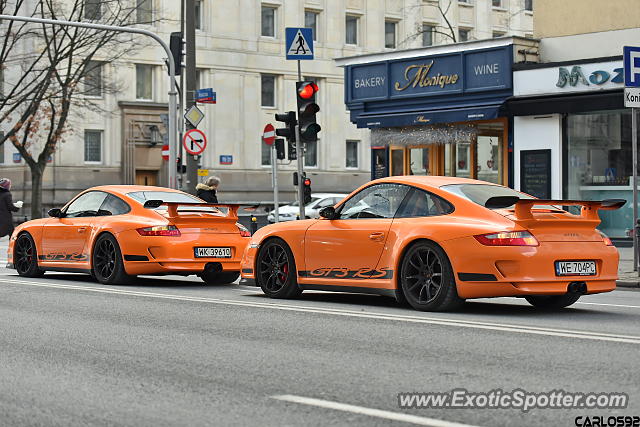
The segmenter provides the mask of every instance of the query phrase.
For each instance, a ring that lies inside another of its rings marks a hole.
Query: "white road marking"
[[[577,302],[576,304],[594,305],[601,306],[619,307],[626,308],[640,308],[640,306],[634,305],[613,304],[605,303],[601,303],[581,302]]]
[[[271,397],[278,400],[330,409],[340,411],[347,412],[374,417],[432,427],[475,427],[471,425],[412,415],[364,407],[325,400],[305,397],[292,395],[277,395]]]
[[[285,304],[273,302],[264,303],[205,297],[200,297],[119,289],[86,286],[32,282],[24,280],[4,279],[2,284],[24,285],[37,287],[74,290],[98,293],[156,298],[161,299],[207,303],[236,306],[263,308],[285,311],[324,314],[338,316],[386,320],[435,325],[461,327],[487,330],[571,338],[591,340],[635,344],[640,344],[640,336],[623,335],[586,331],[539,327],[524,325],[484,322],[438,317],[393,314],[376,312],[346,310],[342,309]]]

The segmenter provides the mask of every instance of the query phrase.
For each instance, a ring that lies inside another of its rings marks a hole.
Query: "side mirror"
[[[319,211],[319,215],[323,218],[331,220],[339,218],[338,217],[338,215],[333,206],[328,206],[323,208]]]
[[[48,215],[51,217],[58,218],[62,218],[64,215],[61,209],[59,208],[53,208],[48,211]]]

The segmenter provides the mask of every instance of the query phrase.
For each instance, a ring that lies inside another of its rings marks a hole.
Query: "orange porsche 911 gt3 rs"
[[[255,233],[243,256],[242,275],[245,282],[254,282],[271,298],[291,298],[308,289],[371,293],[389,295],[420,310],[429,311],[452,309],[468,298],[512,296],[523,297],[535,307],[554,309],[572,305],[581,295],[613,291],[617,277],[618,252],[607,237],[596,229],[599,222],[598,209],[620,209],[625,200],[587,201],[541,200],[500,185],[464,178],[412,176],[396,176],[373,181],[359,188],[336,206],[323,209],[320,219],[296,221],[267,226]],[[581,214],[575,215],[559,208],[568,205],[581,205]]]
[[[238,205],[209,204],[187,193],[162,187],[114,185],[91,188],[78,195],[63,208],[49,210],[49,218],[29,221],[18,226],[11,237],[8,252],[9,267],[16,269],[20,276],[37,277],[48,271],[87,272],[104,284],[126,283],[135,275],[197,274],[208,284],[233,283],[239,276],[241,256],[249,240],[250,234],[247,229],[237,222]]]

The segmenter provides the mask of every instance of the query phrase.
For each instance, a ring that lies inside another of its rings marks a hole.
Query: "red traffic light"
[[[306,186],[310,186],[311,184],[311,179],[307,178],[305,178],[304,181],[304,185]]]
[[[319,90],[318,86],[314,83],[313,82],[309,82],[309,83],[302,85],[298,90],[298,94],[300,98],[307,99],[311,99],[314,95]]]

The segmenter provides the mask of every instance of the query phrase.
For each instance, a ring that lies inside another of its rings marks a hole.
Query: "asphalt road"
[[[139,426],[260,425],[289,426],[312,425],[426,425],[452,427],[458,423],[476,426],[573,426],[575,416],[640,415],[640,376],[638,372],[640,341],[640,292],[630,290],[583,298],[580,303],[560,313],[543,313],[516,299],[477,300],[455,313],[421,313],[398,306],[389,298],[335,293],[307,292],[297,301],[268,300],[257,288],[238,286],[208,287],[195,279],[167,278],[142,278],[128,286],[109,287],[96,284],[83,275],[49,273],[42,279],[20,279],[13,270],[0,269],[0,425],[122,425]],[[534,409],[526,412],[516,409],[401,409],[398,405],[398,392],[444,392],[459,388],[480,392],[496,389],[542,392],[557,389],[574,392],[625,392],[630,396],[627,409]]]

